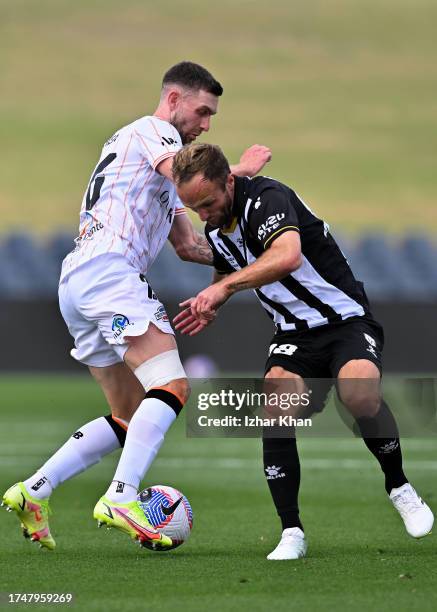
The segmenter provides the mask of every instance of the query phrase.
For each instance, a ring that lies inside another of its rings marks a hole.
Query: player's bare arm
[[[187,314],[183,317],[184,311],[177,316],[174,321],[177,329],[184,334],[194,335],[198,333],[214,320],[217,309],[227,301],[234,293],[247,289],[257,288],[277,281],[299,268],[301,264],[301,249],[299,232],[287,231],[279,236],[263,254],[252,264],[238,271],[228,275],[200,292],[195,298],[182,303],[181,308],[190,308],[192,319]],[[196,318],[199,325],[194,326]]]
[[[240,270],[229,275],[222,281],[215,285],[217,291],[218,287],[223,293],[227,295],[226,300],[236,292],[241,290],[257,288],[274,282],[279,280],[288,274],[298,269],[301,264],[301,251],[300,236],[298,232],[294,231],[289,231],[280,235],[277,239],[272,242],[270,247],[252,264]]]
[[[252,177],[259,173],[265,165],[267,163],[271,160],[272,154],[270,148],[262,145],[255,144],[245,150],[240,159],[239,163],[235,165],[231,165],[230,168],[232,174],[238,176],[247,176]]]
[[[205,237],[196,231],[190,219],[187,214],[180,214],[175,216],[171,230],[169,235],[169,239],[178,256],[183,260],[206,265],[213,265],[213,259],[212,251]]]

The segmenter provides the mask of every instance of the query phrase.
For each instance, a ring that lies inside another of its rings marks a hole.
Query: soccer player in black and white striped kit
[[[372,317],[362,283],[356,280],[345,258],[329,231],[328,225],[318,218],[291,188],[273,179],[260,176],[252,179],[233,176],[227,161],[219,147],[207,144],[189,144],[176,154],[173,164],[173,174],[180,199],[206,223],[206,235],[214,254],[215,275],[213,284],[181,305],[184,309],[175,319],[176,329],[193,336],[213,321],[220,306],[237,291],[252,288],[276,328],[265,367],[265,378],[290,380],[297,388],[304,389],[306,378],[334,378],[341,401],[354,418],[365,444],[378,461],[385,477],[385,488],[393,504],[403,519],[407,532],[414,537],[422,537],[431,531],[434,519],[432,511],[420,498],[404,474],[398,429],[395,420],[380,391],[381,355],[384,340],[382,327]],[[263,440],[264,466],[273,500],[282,523],[282,537],[277,547],[267,557],[271,560],[295,559],[305,556],[307,547],[303,526],[299,518],[298,495],[300,480],[300,466],[295,437],[273,438],[265,436]],[[271,466],[281,466],[280,478],[276,478]]]

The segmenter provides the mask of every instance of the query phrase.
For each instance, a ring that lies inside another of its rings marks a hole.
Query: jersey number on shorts
[[[105,175],[98,176],[109,164],[116,159],[117,155],[116,153],[111,153],[100,162],[96,168],[91,178],[87,192],[86,197],[86,209],[87,211],[91,210],[98,200],[99,199],[102,186],[105,180]]]
[[[280,344],[274,343],[270,345],[269,350],[269,356],[273,354],[280,354],[290,356],[296,351],[298,347],[296,345],[288,344]]]

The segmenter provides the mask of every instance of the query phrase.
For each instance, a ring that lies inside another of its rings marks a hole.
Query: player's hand
[[[217,309],[229,298],[231,294],[225,282],[223,281],[219,281],[202,290],[190,303],[191,314],[196,317],[200,321],[204,319],[211,320],[215,318]]]
[[[188,299],[178,305],[184,309],[174,317],[173,322],[175,329],[179,331],[181,334],[193,336],[197,334],[210,324],[215,319],[216,313],[212,313],[207,317],[199,318],[192,313],[191,305],[195,298],[190,298]]]
[[[271,160],[272,154],[270,148],[262,145],[255,144],[245,150],[240,159],[238,166],[238,174],[241,176],[247,176],[251,177],[256,175],[265,165],[265,164]]]

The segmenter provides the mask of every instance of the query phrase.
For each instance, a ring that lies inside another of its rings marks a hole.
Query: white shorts
[[[71,352],[72,357],[89,366],[103,367],[121,362],[129,346],[126,337],[143,335],[151,322],[164,333],[173,334],[165,309],[143,277],[119,254],[109,253],[93,259],[79,267],[62,281],[59,287],[59,302],[62,315],[74,340],[75,347]]]

